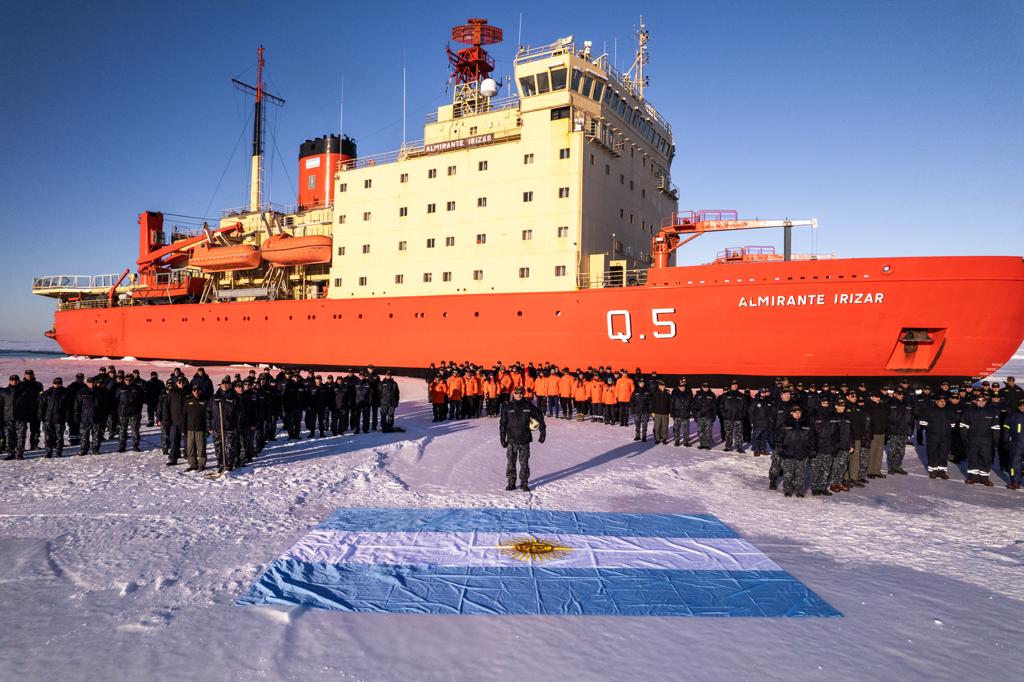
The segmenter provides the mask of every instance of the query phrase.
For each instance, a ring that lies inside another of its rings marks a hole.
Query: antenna
[[[518,32],[517,41],[517,51],[522,49],[523,45],[522,38],[523,12],[520,12],[519,15]]]
[[[489,109],[489,98],[497,92],[496,83],[489,77],[495,66],[494,60],[482,46],[498,43],[503,40],[503,29],[488,24],[487,19],[477,18],[469,18],[465,24],[451,28],[451,37],[453,41],[469,46],[455,52],[449,47],[445,48],[452,70],[452,78],[454,82],[454,92],[453,101],[456,117],[478,113]]]
[[[402,77],[402,148],[404,149],[406,142],[407,100],[407,80],[406,82],[407,69],[403,65]]]
[[[649,37],[649,33],[646,29],[641,14],[639,27],[636,32],[637,42],[637,52],[634,60],[624,79],[633,91],[633,93],[639,100],[643,100],[643,89],[648,83],[648,79],[644,74],[644,67],[649,61],[649,57],[647,51],[647,44]]]

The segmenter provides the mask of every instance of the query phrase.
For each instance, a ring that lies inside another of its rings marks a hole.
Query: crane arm
[[[728,210],[704,210],[675,213],[664,221],[661,229],[652,240],[652,254],[654,267],[668,267],[671,254],[680,247],[705,233],[738,230],[776,228],[808,227],[817,228],[817,219],[791,220],[739,220],[736,211]]]

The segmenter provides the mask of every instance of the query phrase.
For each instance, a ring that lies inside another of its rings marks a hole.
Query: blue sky
[[[418,139],[423,115],[447,99],[445,46],[450,26],[478,15],[505,29],[506,41],[493,49],[500,75],[510,73],[521,11],[523,43],[537,45],[571,34],[611,53],[617,40],[619,65],[628,66],[637,14],[642,11],[651,34],[648,99],[673,123],[678,149],[672,177],[680,189],[680,208],[733,208],[750,217],[818,217],[817,250],[846,256],[1024,254],[1024,3],[1015,0],[862,2],[762,1],[595,3],[532,3],[488,6],[477,3],[183,2],[6,2],[0,16],[0,232],[0,339],[36,339],[50,325],[53,302],[28,294],[32,275],[117,273],[137,258],[137,213],[146,209],[206,217],[246,202],[247,132],[238,144],[249,106],[229,78],[254,79],[256,45],[266,46],[271,89],[288,101],[270,124],[277,131],[271,182],[273,201],[293,204],[299,142],[338,128],[341,81],[345,80],[345,127],[364,155],[391,150],[401,143],[402,67],[408,67],[409,139]],[[780,245],[781,236],[769,232],[706,236],[685,248],[681,263],[706,262],[718,249],[746,243]],[[796,249],[811,250],[811,232],[797,233]]]

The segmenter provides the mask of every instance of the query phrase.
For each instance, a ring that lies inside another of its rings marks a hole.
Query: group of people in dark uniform
[[[372,365],[362,371],[324,377],[309,370],[271,372],[252,369],[244,379],[240,374],[224,377],[217,387],[202,367],[189,379],[179,367],[163,382],[155,371],[144,382],[138,370],[126,373],[113,367],[102,367],[96,375],[87,377],[81,373],[66,387],[58,376],[45,391],[29,369],[23,379],[11,374],[8,387],[0,391],[0,449],[7,451],[6,460],[23,460],[26,450],[38,450],[41,431],[45,437],[45,458],[62,457],[66,442],[79,448],[78,455],[99,454],[104,438],[117,438],[117,452],[125,452],[130,437],[134,451],[141,451],[140,429],[144,410],[148,426],[160,425],[161,448],[169,466],[177,466],[184,453],[188,471],[205,471],[207,442],[212,439],[219,472],[231,471],[252,461],[269,441],[276,440],[279,422],[283,424],[289,440],[301,440],[303,418],[309,438],[344,435],[349,429],[355,434],[374,430],[395,431],[394,416],[400,397],[398,385],[389,372],[378,373]]]

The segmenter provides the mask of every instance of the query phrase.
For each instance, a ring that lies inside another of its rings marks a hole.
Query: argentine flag
[[[519,509],[339,509],[276,560],[237,602],[242,605],[280,604],[359,612],[514,615],[745,616],[837,616],[841,614],[713,515],[582,512]]]

